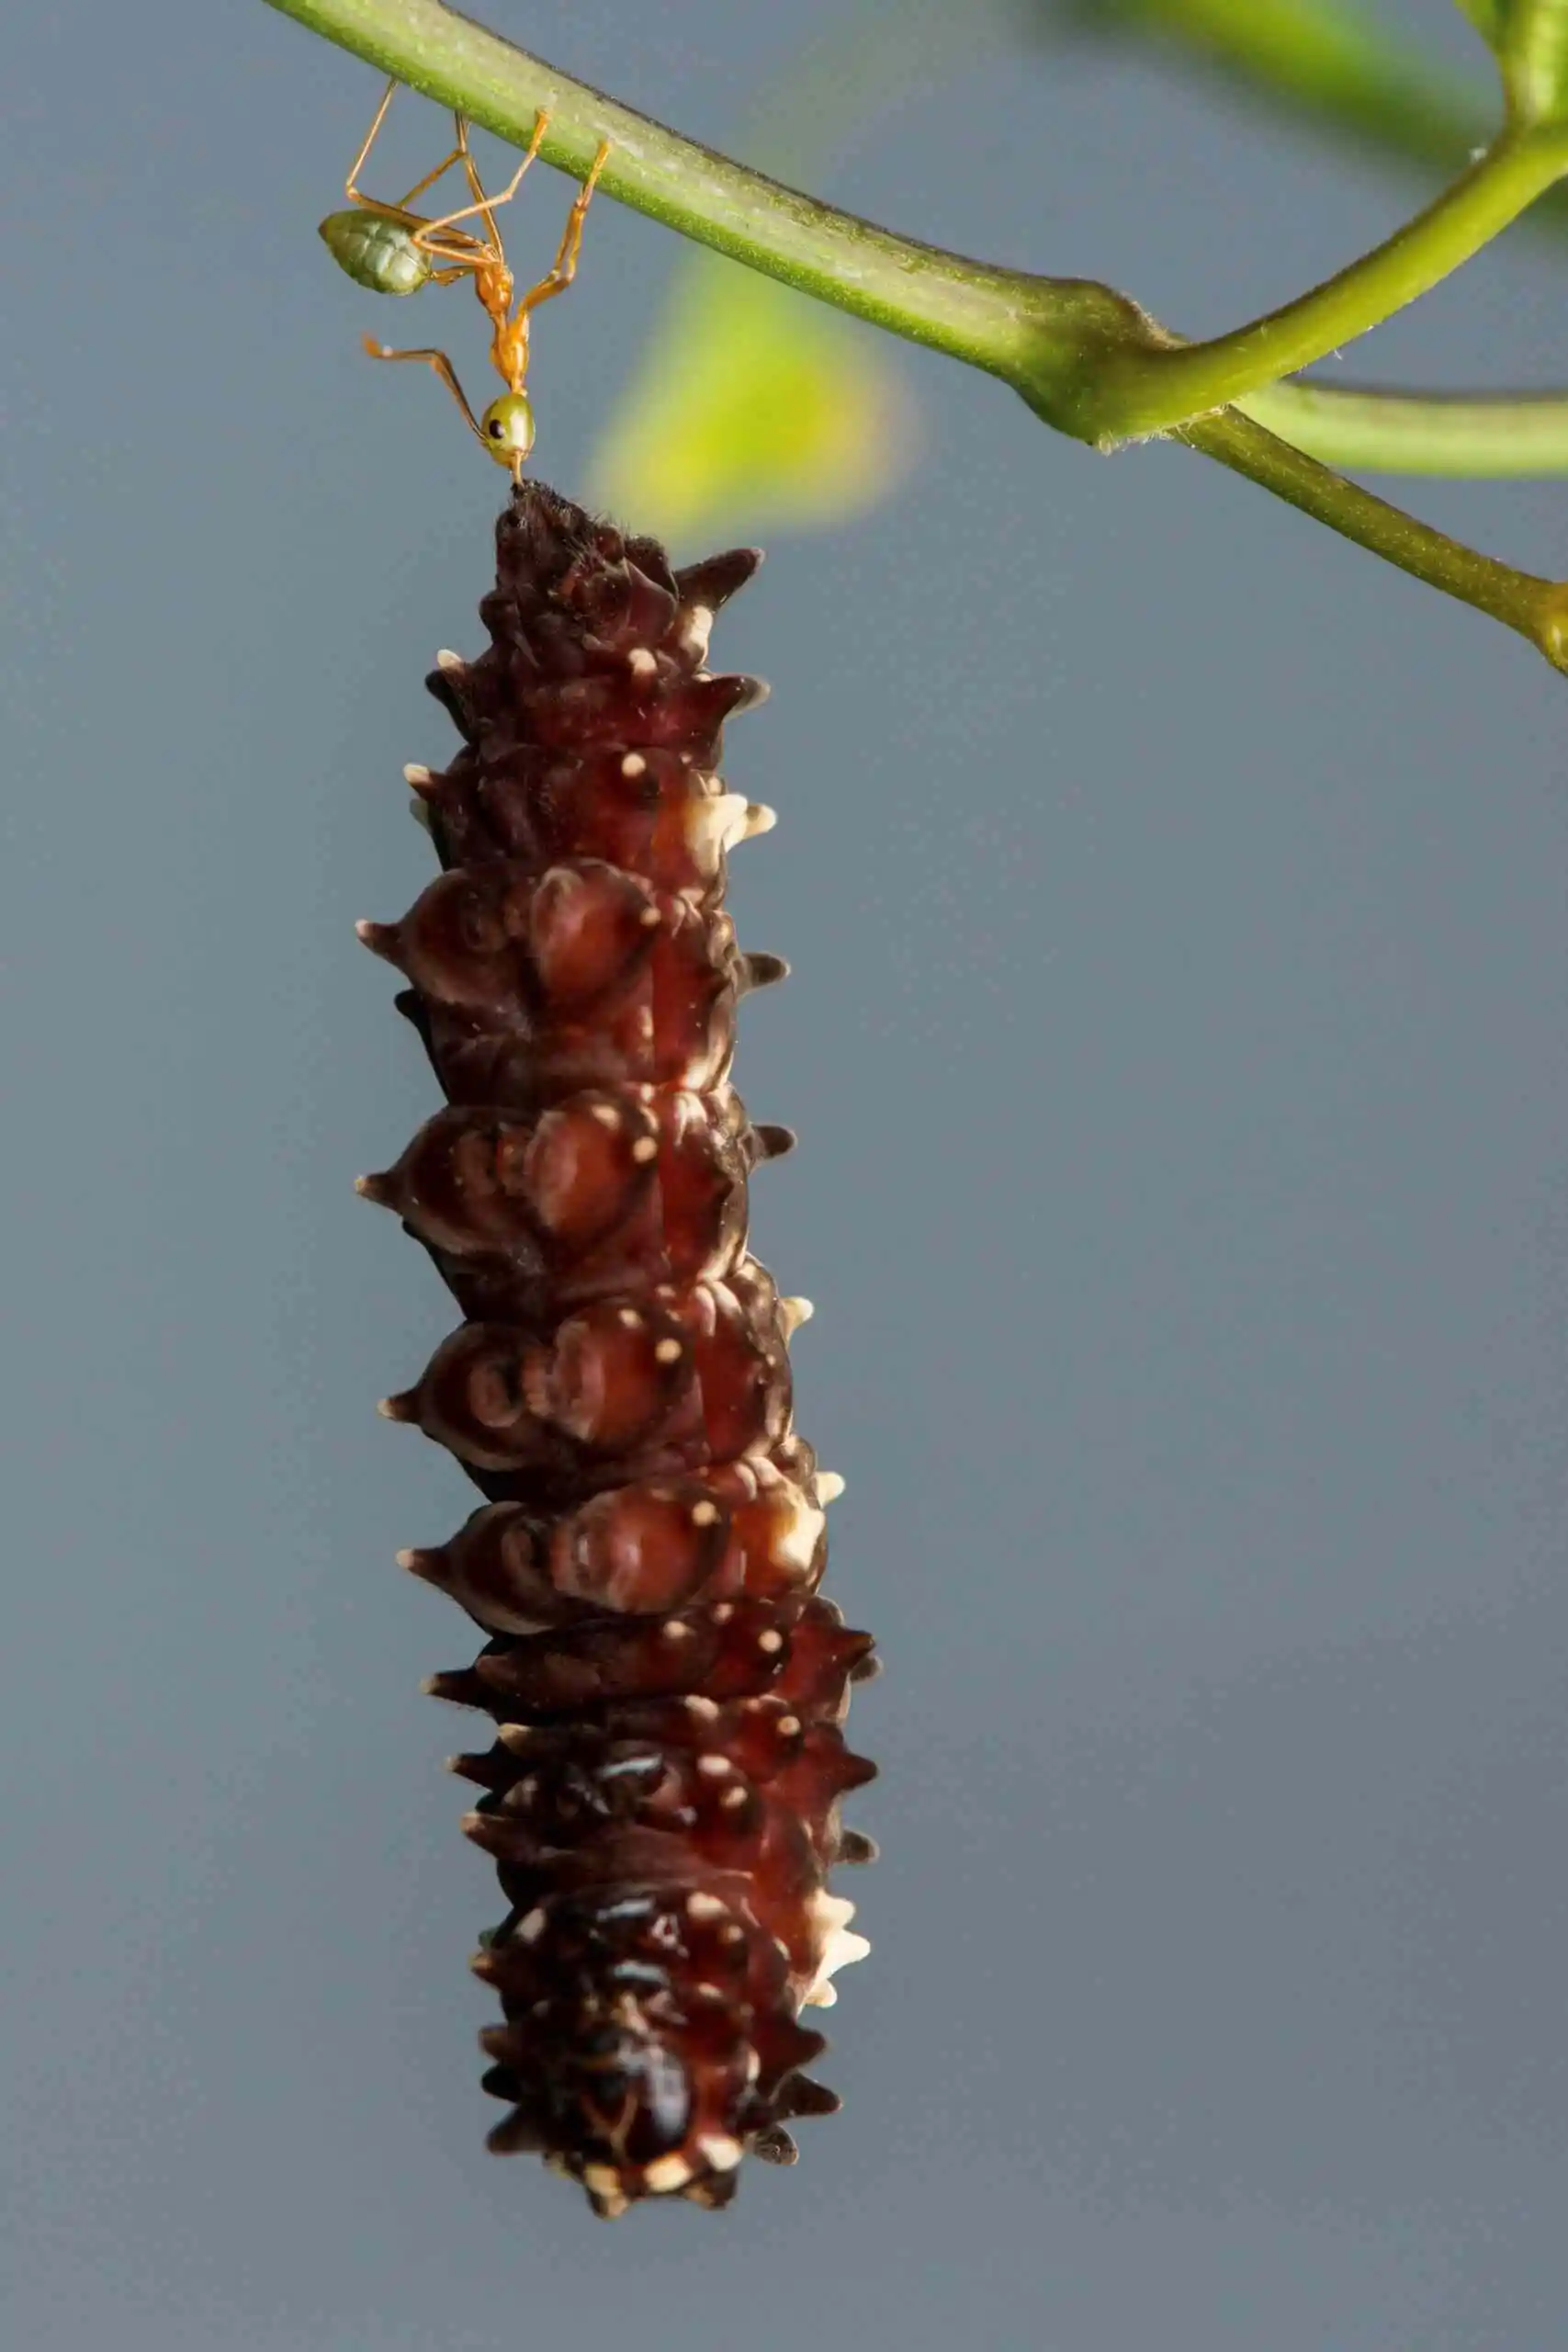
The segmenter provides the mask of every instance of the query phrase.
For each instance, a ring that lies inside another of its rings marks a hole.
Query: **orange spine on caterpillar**
[[[656,540],[627,537],[532,480],[517,483],[497,526],[497,583],[479,606],[491,643],[474,662],[444,651],[429,682],[465,739],[446,772],[405,771],[445,869],[399,923],[360,925],[360,936],[409,983],[398,1002],[422,1038],[446,1101],[389,1171],[359,1182],[426,1250],[466,1317],[412,1388],[381,1408],[451,1450],[485,1499],[450,1543],[400,1555],[489,1634],[473,1665],[433,1679],[431,1691],[492,1718],[492,1744],[453,1763],[482,1792],[464,1828],[497,1865],[508,1912],[472,1962],[502,2002],[484,2086],[509,2107],[491,2145],[540,2153],[610,2219],[649,2197],[727,2205],[746,2153],[793,2162],[792,2120],[834,2109],[837,2098],[803,2072],[824,2046],[800,2013],[832,2002],[834,1972],[866,1951],[827,1874],[875,1850],[839,1819],[840,1796],[874,1774],[842,1736],[851,1685],[875,1670],[871,1641],[820,1596],[828,1506],[843,1487],[793,1430],[789,1342],[811,1307],[780,1293],[746,1247],[750,1171],[793,1144],[788,1129],[752,1122],[728,1081],[739,1001],[785,974],[780,957],[740,952],[723,906],[729,849],[770,829],[773,813],[728,790],[717,771],[724,722],[766,691],[705,665],[711,621],[761,560],[745,548],[675,571]],[[453,246],[449,221],[419,244],[404,202],[361,275],[387,292],[396,258],[422,284]]]

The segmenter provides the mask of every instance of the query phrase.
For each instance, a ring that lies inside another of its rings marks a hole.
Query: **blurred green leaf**
[[[636,513],[666,536],[837,526],[870,508],[905,479],[919,443],[915,401],[885,339],[771,279],[708,254],[692,253],[675,267],[669,299],[615,409],[590,467],[591,493],[607,506]],[[1001,0],[853,1],[829,31],[801,50],[784,74],[774,76],[743,141],[750,161],[788,183],[819,186],[834,160],[903,102],[966,74],[988,58],[1010,27]]]
[[[1471,20],[1483,40],[1495,48],[1499,36],[1506,0],[1456,0],[1456,4]]]
[[[1264,91],[1296,111],[1381,148],[1452,169],[1495,130],[1495,100],[1432,68],[1418,47],[1394,39],[1355,0],[1026,0],[1032,13],[1052,31],[1150,37],[1179,49],[1251,89]],[[1482,10],[1494,9],[1496,0],[1474,0]]]
[[[906,474],[917,443],[912,402],[876,336],[780,284],[718,256],[700,255],[682,266],[673,300],[615,410],[592,467],[591,494],[608,508],[637,514],[639,524],[677,541],[724,529],[837,525],[874,504]]]

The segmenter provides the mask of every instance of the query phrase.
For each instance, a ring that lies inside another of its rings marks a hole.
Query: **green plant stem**
[[[1495,34],[1511,118],[1522,123],[1544,123],[1562,117],[1568,94],[1568,0],[1515,0],[1506,16],[1500,12]]]
[[[1189,423],[1171,436],[1217,459],[1428,584],[1475,607],[1518,632],[1561,667],[1568,652],[1561,644],[1562,592],[1556,583],[1513,569],[1464,546],[1342,478],[1237,412],[1228,411]]]
[[[1049,424],[1104,447],[1129,433],[1168,430],[1408,571],[1520,630],[1561,666],[1568,666],[1568,622],[1554,588],[1461,547],[1337,476],[1223,402],[1303,366],[1412,298],[1479,246],[1568,165],[1568,142],[1507,134],[1461,183],[1383,247],[1284,311],[1210,345],[1182,345],[1130,299],[1103,285],[996,268],[902,238],[801,195],[680,137],[522,51],[434,0],[268,0],[268,4],[520,147],[527,143],[541,107],[552,114],[544,158],[582,176],[601,139],[614,142],[601,188],[682,232],[868,321],[999,376]]]
[[[1249,394],[1235,404],[1244,413],[1326,465],[1358,470],[1495,479],[1540,478],[1568,474],[1568,395],[1556,391],[1485,394],[1404,393],[1359,387],[1292,382]]]
[[[1132,435],[1164,429],[1287,377],[1336,351],[1427,291],[1486,244],[1568,170],[1568,140],[1562,135],[1506,130],[1459,179],[1386,241],[1318,287],[1279,309],[1209,342],[1112,357],[1092,390],[1101,435]]]

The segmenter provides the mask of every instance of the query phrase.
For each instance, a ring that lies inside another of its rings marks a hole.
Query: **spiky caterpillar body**
[[[488,2089],[512,2105],[491,2144],[541,2152],[609,2218],[649,2194],[727,2204],[744,2150],[792,2161],[787,2120],[838,2105],[799,2071],[824,2045],[797,2012],[831,1999],[830,1973],[865,1949],[825,1881],[829,1865],[873,1850],[837,1818],[840,1794],[874,1774],[841,1737],[850,1682],[872,1670],[871,1644],[816,1594],[827,1551],[823,1506],[838,1489],[792,1429],[787,1337],[809,1307],[784,1298],[745,1249],[749,1170],[789,1147],[788,1130],[753,1125],[728,1081],[738,999],[784,967],[739,951],[722,905],[728,849],[773,820],[725,788],[715,772],[723,721],[765,690],[703,668],[711,617],[760,560],[743,549],[673,573],[656,541],[625,537],[536,482],[523,483],[497,525],[498,584],[479,607],[492,646],[471,665],[446,654],[430,682],[466,739],[445,775],[410,770],[445,869],[400,923],[360,932],[411,983],[398,1003],[419,1029],[447,1101],[388,1174],[361,1182],[425,1246],[466,1317],[413,1389],[383,1408],[450,1448],[488,1499],[447,1546],[403,1555],[492,1636],[475,1664],[429,1687],[495,1719],[495,1744],[456,1765],[486,1792],[464,1826],[497,1863],[509,1913],[473,1964],[501,1996],[505,2023],[485,2033]]]

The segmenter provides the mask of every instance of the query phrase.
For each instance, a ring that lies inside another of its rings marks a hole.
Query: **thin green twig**
[[[1272,384],[1340,348],[1424,294],[1485,245],[1568,171],[1568,142],[1562,134],[1506,130],[1458,180],[1379,246],[1290,303],[1221,336],[1176,349],[1113,356],[1092,390],[1101,430],[1132,435],[1158,430]]]
[[[1561,120],[1568,99],[1568,0],[1511,0],[1506,11],[1499,10],[1492,39],[1499,56],[1510,119],[1522,124],[1544,124]]]
[[[1568,396],[1559,391],[1477,393],[1402,392],[1357,386],[1292,382],[1252,392],[1235,404],[1242,413],[1328,466],[1351,469],[1453,477],[1513,479],[1568,476]]]
[[[1172,436],[1213,457],[1435,588],[1461,600],[1518,632],[1561,667],[1563,663],[1562,628],[1563,593],[1558,584],[1487,558],[1344,479],[1234,409],[1185,424]]]

